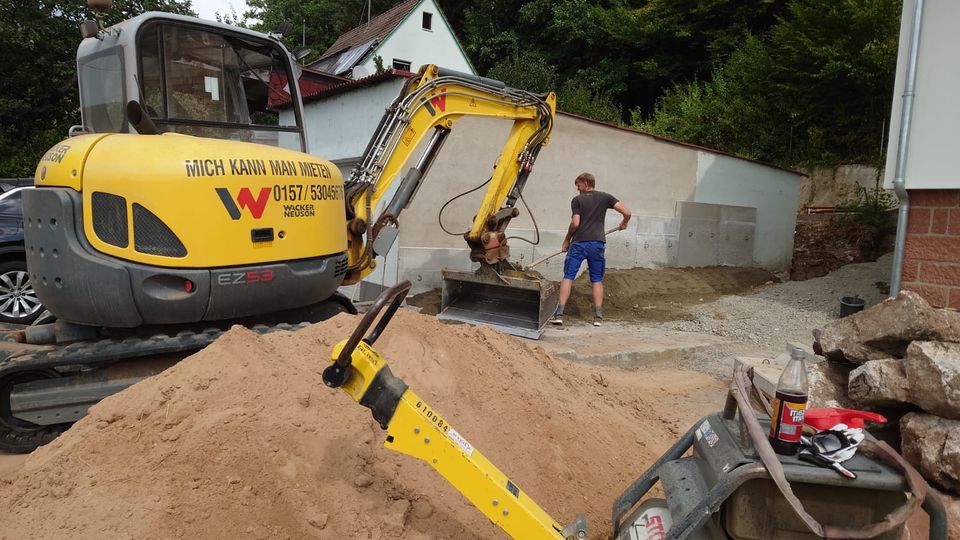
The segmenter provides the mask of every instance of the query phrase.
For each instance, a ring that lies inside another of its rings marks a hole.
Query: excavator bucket
[[[556,283],[545,279],[536,272],[508,271],[500,274],[487,267],[482,267],[478,272],[443,270],[443,280],[439,318],[443,320],[451,320],[486,325],[509,334],[534,339],[539,339],[559,300],[559,290]]]

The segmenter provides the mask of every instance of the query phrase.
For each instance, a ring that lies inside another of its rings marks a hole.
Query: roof
[[[380,73],[354,80],[344,79],[342,83],[322,87],[306,88],[301,83],[302,97],[303,104],[320,100],[331,96],[344,93],[379,84],[388,80],[397,78],[404,79],[412,77],[415,73],[394,69],[388,69]],[[277,108],[285,108],[290,107],[291,103],[287,100],[285,103],[277,104]]]
[[[405,79],[413,76],[413,73],[406,71],[394,69],[388,69],[380,73],[354,80],[350,80],[346,82],[323,89],[319,91],[303,95],[302,99],[304,103],[318,100],[335,95],[352,91],[362,88],[376,85],[387,80],[397,78]]]
[[[340,36],[321,56],[319,62],[335,54],[367,44],[373,41],[378,42],[391,33],[422,0],[406,0],[367,22],[348,31]]]

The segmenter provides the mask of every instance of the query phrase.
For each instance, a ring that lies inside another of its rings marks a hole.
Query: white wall
[[[305,123],[308,135],[308,153],[336,162],[353,159],[361,155],[384,113],[387,106],[396,98],[404,81],[402,78],[393,78],[375,85],[340,94],[318,101],[306,103],[304,109]],[[291,110],[284,110],[283,114],[292,115]],[[344,178],[350,172],[344,169]]]
[[[425,0],[413,10],[384,41],[366,61],[360,64],[365,68],[367,73],[376,73],[376,67],[372,57],[379,55],[383,60],[384,67],[392,67],[394,58],[411,62],[411,70],[415,73],[422,64],[436,64],[443,67],[467,73],[476,74],[457,42],[454,36],[433,0]],[[424,12],[432,13],[432,30],[423,30],[422,25],[422,17]]]
[[[960,189],[960,177],[955,162],[960,150],[960,139],[957,135],[957,127],[960,123],[960,107],[957,100],[960,78],[956,54],[960,47],[960,3],[955,0],[929,0],[924,3],[922,26],[905,180],[908,189]],[[897,72],[892,106],[885,178],[885,186],[891,189],[894,178],[909,46],[913,22],[915,0],[904,0],[903,5]]]
[[[790,265],[800,174],[659,139],[650,135],[559,113],[549,145],[542,150],[524,192],[541,233],[538,247],[511,239],[511,259],[526,264],[558,250],[570,219],[570,199],[577,194],[572,182],[580,172],[590,171],[598,178],[598,189],[614,194],[632,210],[634,216],[629,228],[608,237],[608,265],[612,268],[671,266],[682,264],[753,264],[779,269]],[[415,293],[440,286],[442,268],[469,270],[475,267],[462,236],[445,234],[438,225],[439,209],[454,196],[477,186],[489,177],[512,122],[493,118],[463,117],[456,124],[415,199],[400,216],[401,234],[388,262],[371,282],[392,285],[396,279],[411,279]],[[395,97],[403,80],[397,79],[305,105],[312,153],[336,161],[355,157],[362,152],[384,109]],[[469,228],[482,196],[482,189],[451,204],[442,216],[445,227],[458,234]],[[512,222],[507,234],[533,239],[536,231],[522,204],[518,204],[522,214]],[[552,280],[561,276],[562,256],[536,268]],[[721,235],[734,230],[742,236],[749,235],[749,243],[712,241],[711,231]],[[619,214],[610,211],[607,220],[608,229],[619,221]],[[703,244],[711,248],[709,257],[697,252]],[[698,253],[698,258],[684,257],[683,253]],[[686,238],[692,230],[697,238]]]
[[[756,227],[753,258],[756,264],[763,267],[780,269],[789,267],[791,263],[799,192],[800,176],[787,171],[724,155],[700,151],[698,156],[697,184],[693,202],[756,208]]]

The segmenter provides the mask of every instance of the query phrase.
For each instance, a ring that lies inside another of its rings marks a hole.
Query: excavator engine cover
[[[508,271],[500,273],[485,265],[475,272],[443,270],[443,279],[439,319],[487,325],[509,334],[539,340],[550,317],[556,308],[560,295],[556,283],[545,279],[535,272]]]

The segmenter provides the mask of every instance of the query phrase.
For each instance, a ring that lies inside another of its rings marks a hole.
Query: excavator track
[[[106,375],[108,370],[122,364],[136,365],[148,363],[151,359],[166,358],[169,365],[209,345],[229,329],[229,323],[192,330],[186,329],[143,336],[129,335],[59,346],[44,345],[33,347],[16,344],[0,343],[0,369],[0,451],[15,453],[28,453],[54,439],[86,414],[88,408],[100,400],[162,370],[154,369],[145,375],[117,377]],[[294,331],[330,317],[337,312],[356,312],[352,305],[341,300],[336,302],[341,309],[300,323],[281,322],[269,325],[263,324],[243,325],[261,335],[277,331]]]

